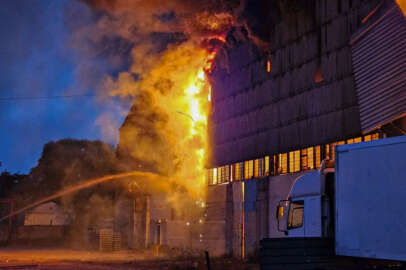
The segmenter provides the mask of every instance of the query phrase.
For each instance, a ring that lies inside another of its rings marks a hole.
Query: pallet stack
[[[113,230],[111,229],[100,229],[99,236],[99,250],[103,252],[109,252],[113,251]]]
[[[113,251],[120,251],[121,249],[121,233],[119,232],[114,232],[113,235]]]

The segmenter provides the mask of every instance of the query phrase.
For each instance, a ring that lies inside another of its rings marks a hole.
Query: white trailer
[[[406,261],[406,136],[349,145],[344,145],[336,148],[335,175],[335,191],[336,195],[335,212],[335,250],[338,255]]]

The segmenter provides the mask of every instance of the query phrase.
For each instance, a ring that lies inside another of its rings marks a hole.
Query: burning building
[[[164,54],[159,65],[137,83],[136,88],[149,91],[138,91],[135,103],[120,130],[119,156],[132,162],[141,170],[155,171],[182,179],[175,186],[186,187],[186,194],[204,188],[202,165],[205,161],[207,186],[206,203],[200,201],[205,212],[194,216],[203,225],[196,230],[188,229],[192,221],[171,203],[180,198],[171,198],[171,192],[180,188],[161,188],[161,192],[135,195],[139,202],[131,205],[128,211],[134,213],[128,232],[140,240],[138,245],[160,244],[204,248],[217,255],[226,254],[243,257],[255,252],[260,240],[265,237],[276,237],[280,235],[273,217],[276,206],[281,199],[285,199],[294,180],[305,172],[318,169],[323,160],[334,160],[334,146],[406,134],[406,67],[404,59],[406,52],[406,21],[398,5],[392,0],[339,0],[281,1],[265,2],[255,5],[258,11],[250,11],[250,1],[245,2],[245,11],[241,12],[244,23],[231,27],[224,39],[224,43],[213,54],[194,49],[185,54],[187,45]],[[213,61],[193,61],[200,58],[207,59],[215,57]],[[185,89],[175,95],[172,89]],[[160,68],[166,65],[174,68]]]
[[[212,88],[212,113],[209,118],[209,131],[212,156],[208,171],[207,222],[205,238],[209,248],[219,253],[230,253],[242,257],[254,252],[262,238],[282,236],[277,227],[274,210],[279,201],[285,199],[294,180],[303,173],[319,168],[323,159],[335,160],[334,146],[405,134],[406,128],[406,70],[405,59],[406,21],[401,11],[394,1],[328,1],[310,1],[301,7],[297,1],[279,1],[279,16],[272,20],[278,22],[268,27],[270,48],[269,52],[262,50],[251,40],[245,28],[236,28],[228,34],[226,46],[218,55],[211,77]]]

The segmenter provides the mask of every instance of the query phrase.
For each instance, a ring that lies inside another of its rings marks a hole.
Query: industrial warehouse
[[[217,57],[215,68],[211,75],[212,91],[212,107],[209,119],[209,131],[212,147],[211,160],[208,172],[207,216],[203,236],[204,245],[214,254],[232,253],[236,256],[245,256],[257,250],[261,238],[281,236],[273,216],[278,202],[285,198],[294,180],[302,173],[318,168],[324,159],[334,160],[334,145],[374,140],[388,136],[402,135],[406,129],[406,99],[405,95],[406,67],[403,58],[397,56],[406,54],[406,47],[399,41],[406,38],[406,25],[402,14],[393,1],[356,1],[340,6],[341,1],[328,4],[321,0],[314,10],[304,8],[297,17],[287,15],[271,30],[271,54],[266,54],[251,40],[245,28],[236,28],[228,34],[226,44]],[[365,46],[375,46],[374,55],[362,54]],[[153,216],[151,207],[151,218],[164,220],[166,216]],[[365,78],[373,77],[373,81],[366,85]],[[387,49],[390,44],[398,49]],[[315,12],[315,18],[306,12]],[[175,231],[168,231],[169,236]],[[391,73],[394,68],[398,72]]]
[[[116,126],[103,114],[96,122],[109,133],[117,133],[114,143],[73,139],[60,139],[46,143],[37,165],[24,175],[4,173],[0,175],[4,187],[1,196],[0,239],[6,245],[79,251],[76,255],[63,254],[58,263],[72,256],[119,257],[119,269],[137,261],[140,267],[161,260],[155,267],[168,266],[165,260],[179,261],[191,269],[229,269],[222,264],[234,269],[289,270],[312,269],[382,269],[406,269],[406,259],[404,250],[406,217],[401,201],[406,193],[404,178],[406,138],[406,18],[403,0],[320,0],[298,1],[289,0],[259,1],[210,1],[201,7],[182,0],[160,6],[159,0],[139,6],[130,0],[80,0],[81,5],[93,14],[96,24],[74,33],[75,39],[93,30],[97,32],[89,41],[104,47],[101,54],[123,68],[104,76],[100,85],[110,98],[126,104],[124,115]],[[121,64],[118,55],[109,55],[111,49],[128,58]],[[0,260],[17,254],[0,252]],[[51,253],[43,261],[54,260]],[[217,262],[217,267],[210,268],[210,262]]]
[[[317,1],[314,7],[305,6],[293,17],[288,10],[270,32],[270,54],[263,53],[248,37],[245,29],[236,29],[228,35],[226,47],[219,53],[216,67],[212,74],[212,111],[209,122],[212,156],[208,172],[207,221],[206,240],[208,247],[219,253],[231,253],[243,257],[258,250],[260,240],[267,237],[280,237],[284,234],[278,231],[275,210],[280,200],[285,200],[294,182],[301,174],[320,168],[322,160],[335,160],[335,145],[350,144],[406,134],[406,67],[404,59],[406,52],[406,23],[401,11],[393,1],[335,1]]]
[[[394,1],[311,1],[292,10],[282,10],[278,16],[270,12],[272,26],[262,26],[268,32],[264,35],[269,46],[261,46],[252,38],[245,27],[235,27],[227,34],[226,42],[217,55],[210,78],[211,86],[211,106],[209,120],[210,156],[207,166],[207,178],[208,188],[203,227],[194,235],[189,232],[187,219],[175,220],[171,214],[171,207],[166,204],[164,197],[151,195],[143,211],[141,234],[143,243],[206,249],[214,255],[230,254],[243,258],[258,252],[260,240],[269,237],[281,237],[275,217],[275,210],[280,200],[286,199],[295,180],[301,175],[320,168],[323,160],[335,161],[335,146],[376,140],[406,134],[406,67],[404,59],[406,52],[406,22],[401,11]],[[129,114],[121,129],[122,135],[136,118],[135,108]]]

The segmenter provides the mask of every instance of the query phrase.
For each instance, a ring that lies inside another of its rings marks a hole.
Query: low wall
[[[22,226],[17,228],[17,231],[13,242],[22,244],[26,244],[38,246],[59,245],[64,244],[67,228],[66,226]]]

